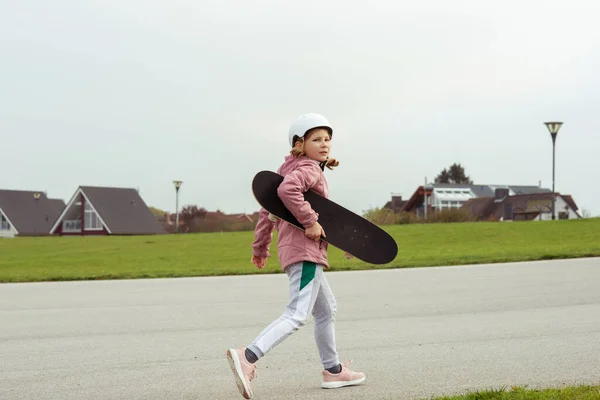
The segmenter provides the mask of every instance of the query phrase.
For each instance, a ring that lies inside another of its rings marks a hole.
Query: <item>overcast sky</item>
[[[416,188],[456,161],[477,184],[552,185],[552,141],[543,121],[563,120],[556,147],[556,190],[573,196],[579,207],[600,216],[600,5],[593,1],[398,1],[350,2],[346,1],[148,0],[58,0],[52,1],[0,0],[0,134],[3,160],[0,189],[46,190],[49,196],[69,200],[79,184],[138,188],[148,205],[175,211],[174,179],[184,180],[179,201],[229,213],[258,211],[250,186],[254,174],[262,169],[276,170],[288,152],[287,131],[293,119],[304,112],[322,112],[335,127],[331,153],[340,159],[340,167],[327,173],[332,199],[356,212],[385,204],[393,191],[409,198]]]

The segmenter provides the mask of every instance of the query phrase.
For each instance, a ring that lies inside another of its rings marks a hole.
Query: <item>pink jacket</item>
[[[283,270],[291,264],[304,261],[310,261],[329,269],[327,254],[327,243],[322,241],[314,241],[307,238],[302,230],[284,221],[277,219],[275,223],[268,219],[268,213],[265,209],[261,208],[257,225],[255,229],[255,239],[252,245],[253,256],[270,257],[269,246],[271,242],[273,229],[276,227],[278,231],[278,256],[280,264]],[[278,189],[279,196],[284,204],[302,225],[306,228],[318,220],[318,215],[304,199],[303,192],[311,189],[324,197],[328,197],[328,186],[323,172],[317,161],[312,160],[305,156],[297,157],[288,154],[277,172],[285,178]]]

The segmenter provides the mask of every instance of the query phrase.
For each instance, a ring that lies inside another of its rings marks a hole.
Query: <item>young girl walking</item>
[[[252,246],[252,263],[260,269],[265,266],[266,258],[270,256],[269,248],[274,228],[278,229],[278,254],[280,265],[289,278],[290,299],[283,314],[264,329],[250,345],[235,349],[228,349],[226,355],[240,392],[247,400],[252,398],[251,382],[255,376],[257,361],[285,339],[304,325],[311,313],[315,320],[314,336],[323,366],[322,388],[336,388],[363,383],[366,374],[349,370],[348,364],[340,365],[336,346],[334,322],[336,311],[336,301],[322,269],[328,269],[327,244],[320,239],[327,236],[318,221],[318,215],[304,199],[303,192],[311,189],[328,198],[328,186],[323,172],[325,167],[332,169],[340,163],[329,156],[333,130],[326,118],[318,114],[310,113],[298,117],[291,125],[289,131],[289,142],[292,148],[277,172],[285,177],[278,189],[278,194],[284,204],[304,227],[304,232],[286,222],[271,217],[266,210],[261,208]]]

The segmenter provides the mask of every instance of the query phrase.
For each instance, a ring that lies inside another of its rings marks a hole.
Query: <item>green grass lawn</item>
[[[268,259],[266,269],[258,271],[250,262],[253,232],[236,232],[125,237],[51,237],[0,239],[0,282],[89,279],[201,276],[281,272],[277,259],[276,233],[271,247],[272,257]],[[595,256],[600,256],[600,218],[579,220],[534,222],[423,224],[387,226],[383,227],[398,241],[399,251],[397,258],[388,265],[380,266],[369,265],[355,259],[347,261],[340,250],[330,247],[329,255],[333,270],[348,270],[466,264]]]
[[[458,396],[432,398],[431,400],[595,400],[600,399],[600,386],[578,386],[574,387],[568,387],[556,389],[546,389],[540,390],[521,388],[517,388],[476,392]]]

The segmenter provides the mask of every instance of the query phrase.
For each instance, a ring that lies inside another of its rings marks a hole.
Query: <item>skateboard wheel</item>
[[[269,213],[268,215],[268,219],[273,222],[277,221],[276,220],[275,214],[274,216],[272,213]]]

